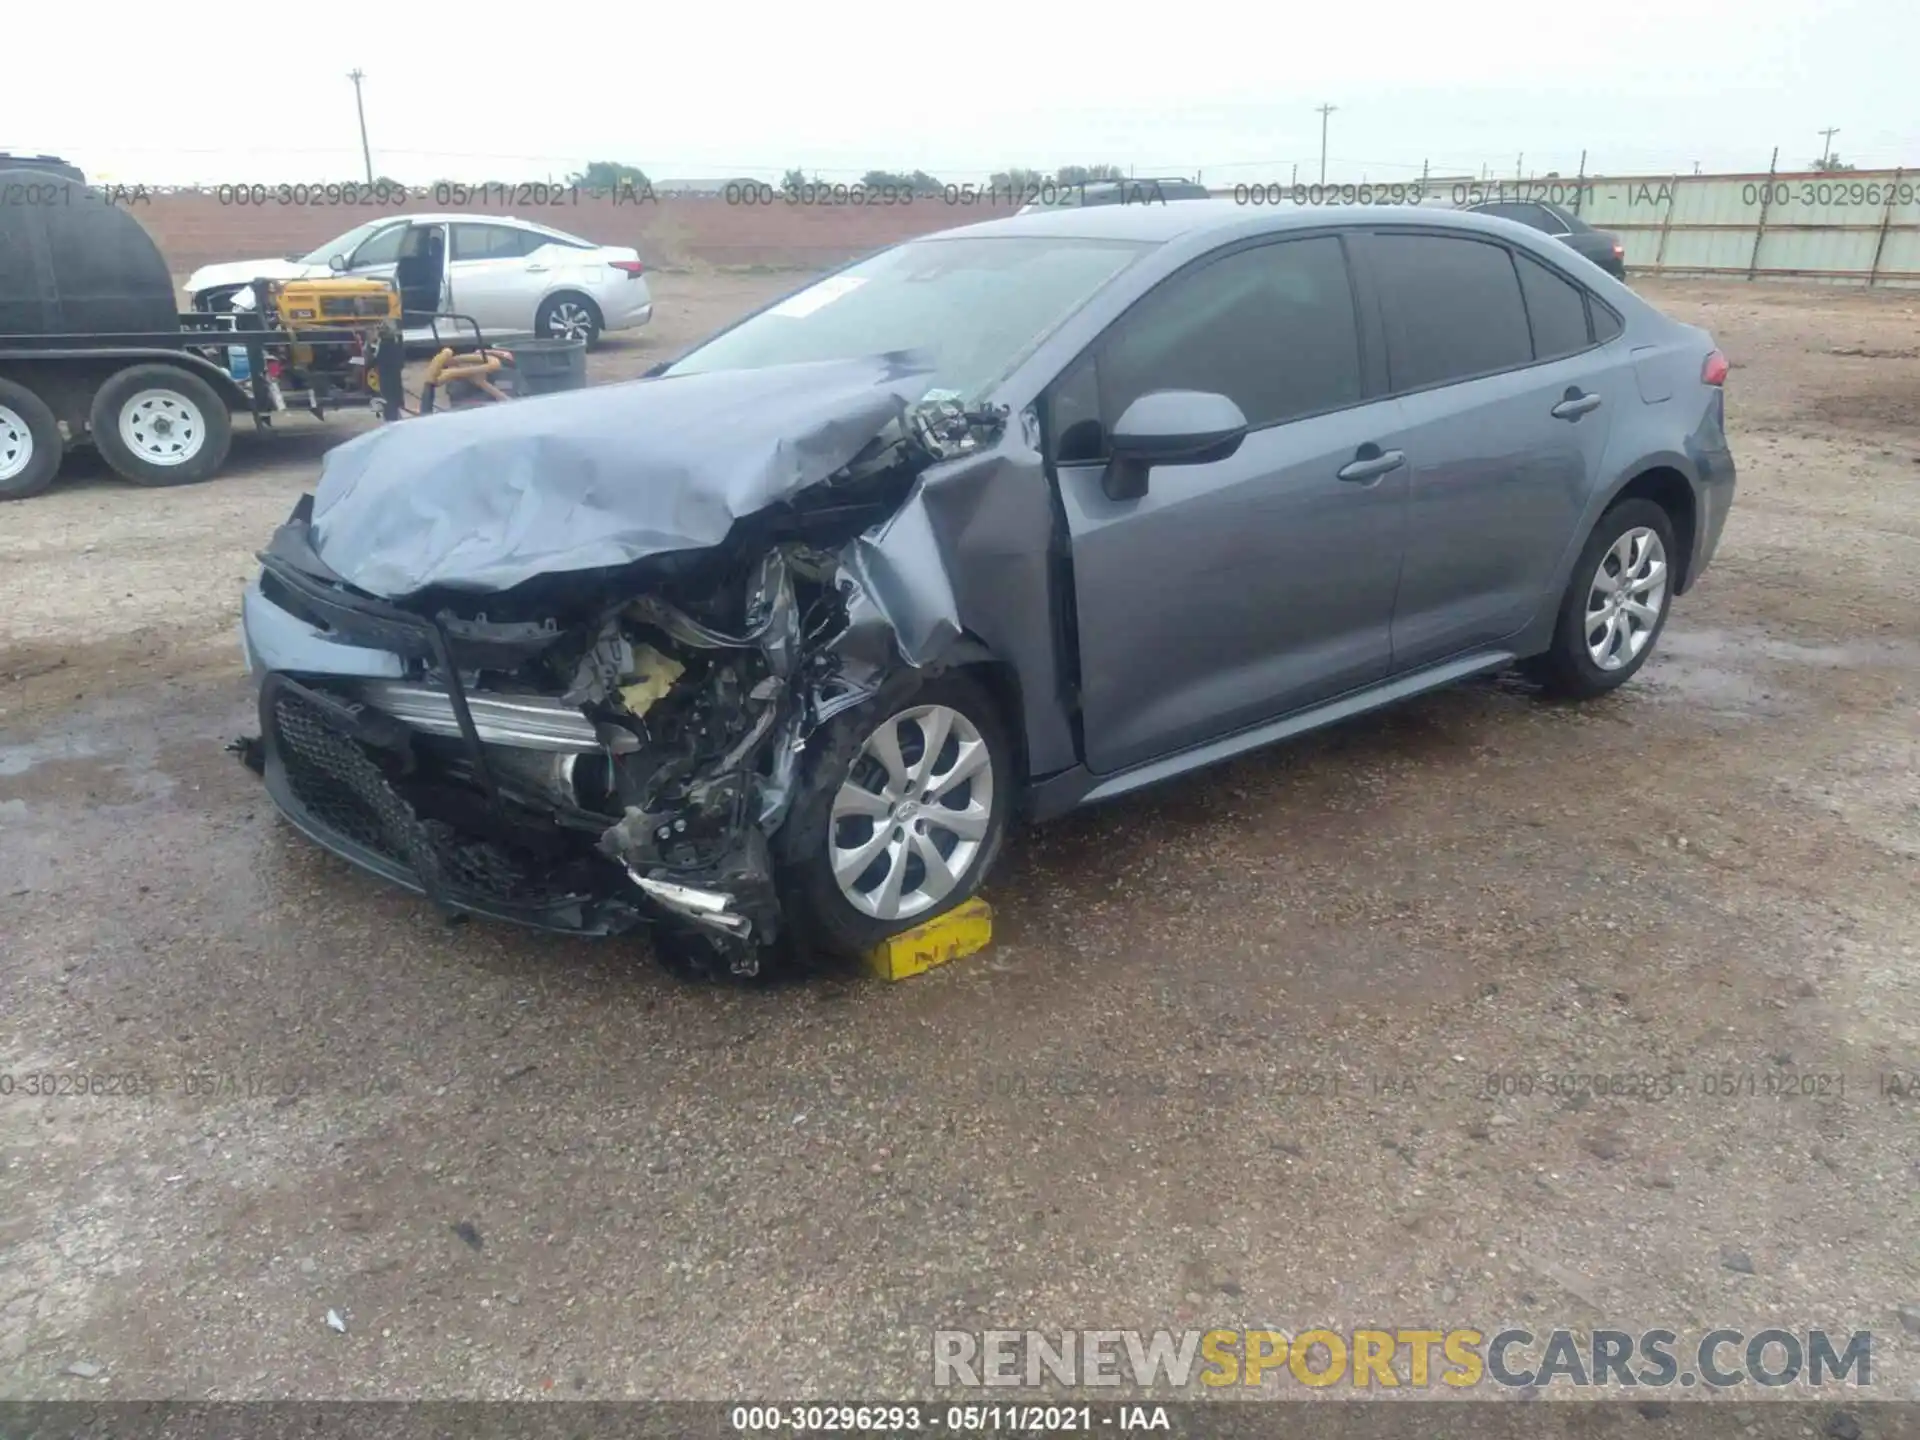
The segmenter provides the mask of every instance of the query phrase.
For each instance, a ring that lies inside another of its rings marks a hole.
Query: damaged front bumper
[[[617,868],[586,855],[541,857],[537,849],[426,818],[396,785],[375,756],[402,753],[408,737],[342,696],[270,671],[260,687],[261,758],[267,791],[279,810],[304,836],[363,870],[430,899],[447,910],[578,935],[609,935],[629,929],[642,918],[641,907],[621,894],[624,878]]]
[[[699,932],[737,962],[782,936],[775,839],[795,798],[800,755],[820,724],[879,692],[897,661],[876,663],[875,621],[850,618],[846,602],[858,589],[828,553],[775,545],[747,570],[735,600],[697,616],[651,594],[616,605],[591,624],[501,623],[414,611],[355,591],[330,574],[310,545],[307,510],[299,508],[275,536],[243,606],[243,642],[259,691],[260,744],[253,752],[275,806],[307,837],[358,867],[430,899],[446,910],[581,935],[611,935],[652,920]]]

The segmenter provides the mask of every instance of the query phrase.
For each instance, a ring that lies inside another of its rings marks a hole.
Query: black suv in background
[[[1513,220],[1555,237],[1618,279],[1625,279],[1624,247],[1617,234],[1592,227],[1575,214],[1555,204],[1530,201],[1492,201],[1465,207],[1476,212]]]
[[[85,184],[85,176],[80,168],[57,157],[42,155],[33,156],[16,154],[9,152],[0,152],[0,171],[15,170],[30,170],[53,175],[79,183]]]

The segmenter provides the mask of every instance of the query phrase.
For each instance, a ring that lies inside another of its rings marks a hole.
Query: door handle
[[[1550,414],[1555,418],[1574,421],[1600,407],[1604,397],[1592,392],[1582,392],[1576,387],[1569,387],[1561,401],[1552,407]]]
[[[1347,482],[1369,484],[1405,463],[1404,453],[1396,450],[1382,452],[1379,447],[1370,442],[1362,445],[1356,453],[1355,458],[1336,472],[1338,479]]]
[[[529,264],[524,267],[528,273],[544,273],[548,268],[545,264]]]

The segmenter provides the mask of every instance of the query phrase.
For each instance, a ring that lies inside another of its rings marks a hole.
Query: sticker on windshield
[[[828,278],[773,307],[769,314],[791,318],[802,318],[813,313],[865,283],[864,277],[838,276]]]

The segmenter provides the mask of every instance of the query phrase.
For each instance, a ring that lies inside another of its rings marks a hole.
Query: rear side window
[[[1472,239],[1430,235],[1375,234],[1370,249],[1388,326],[1390,380],[1397,392],[1460,380],[1533,362],[1533,350],[1527,315],[1513,264],[1505,247]]]
[[[1353,299],[1341,242],[1328,236],[1280,242],[1243,250],[1165,281],[1119,321],[1097,349],[1101,418],[1108,429],[1139,395],[1161,389],[1189,389],[1225,394],[1237,403],[1252,426],[1266,425],[1359,402],[1362,393],[1360,351]]]
[[[452,225],[452,259],[456,261],[515,258],[528,252],[527,232],[508,226],[462,223]]]
[[[1623,323],[1614,312],[1597,301],[1593,301],[1590,307],[1595,341],[1603,344],[1616,338],[1623,333]]]
[[[1587,348],[1589,343],[1585,292],[1530,256],[1516,252],[1514,256],[1532,334],[1535,359],[1543,361],[1574,354]]]

